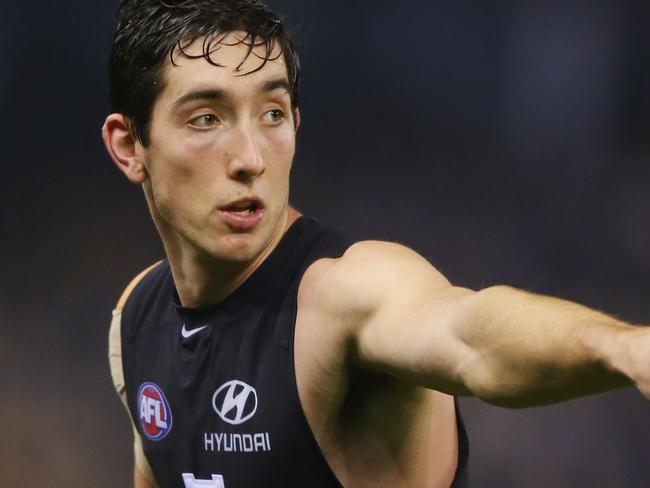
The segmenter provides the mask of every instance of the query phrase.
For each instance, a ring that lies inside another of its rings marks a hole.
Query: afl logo
[[[213,407],[215,411],[223,421],[233,425],[243,424],[255,414],[258,405],[256,390],[244,382],[237,380],[232,380],[222,385],[214,394],[212,400]]]
[[[139,419],[143,434],[149,439],[153,441],[158,441],[164,438],[170,432],[172,425],[172,415],[171,410],[162,390],[158,386],[153,383],[148,382],[142,384],[139,390],[138,397],[138,403]]]

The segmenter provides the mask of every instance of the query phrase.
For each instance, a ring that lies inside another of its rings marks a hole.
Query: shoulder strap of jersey
[[[120,313],[133,290],[138,284],[151,270],[163,262],[162,261],[158,261],[141,272],[134,278],[132,280],[123,292],[115,307],[114,313]]]

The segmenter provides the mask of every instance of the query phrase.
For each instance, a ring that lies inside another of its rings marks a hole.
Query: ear
[[[295,130],[297,131],[301,124],[301,116],[300,109],[297,107],[296,107],[293,112],[294,118],[294,122]]]
[[[130,125],[128,120],[123,114],[113,113],[108,116],[102,128],[102,137],[109,154],[117,166],[127,177],[132,183],[139,184],[143,183],[147,178],[146,169],[142,161],[142,157],[138,150],[141,145],[135,138],[130,129]]]

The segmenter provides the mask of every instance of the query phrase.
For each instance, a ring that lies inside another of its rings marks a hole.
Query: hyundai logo
[[[223,421],[233,425],[243,424],[255,414],[257,407],[257,395],[255,389],[242,381],[236,380],[232,380],[219,387],[214,394],[212,400],[212,404],[215,411]]]

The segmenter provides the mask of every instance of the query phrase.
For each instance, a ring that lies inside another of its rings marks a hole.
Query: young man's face
[[[261,66],[260,57],[266,55],[264,46],[257,46],[238,71],[234,71],[246,56],[248,46],[235,43],[245,36],[240,33],[230,33],[212,56],[212,60],[223,67],[210,65],[204,58],[190,59],[179,52],[175,53],[175,66],[168,62],[164,70],[166,85],[153,107],[148,148],[137,145],[136,152],[142,159],[146,172],[145,190],[150,207],[166,245],[189,246],[214,258],[233,261],[244,261],[252,259],[273,243],[283,232],[288,203],[289,175],[295,148],[295,127],[284,56],[268,62],[260,71],[240,76]],[[185,50],[192,55],[201,55],[203,39],[199,39]]]

